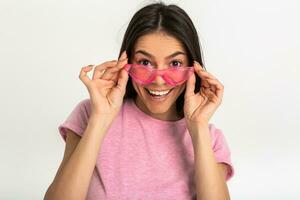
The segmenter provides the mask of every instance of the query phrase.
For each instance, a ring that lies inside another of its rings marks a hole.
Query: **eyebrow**
[[[134,53],[136,54],[140,53],[151,58],[154,58],[154,56],[147,52],[143,50],[139,50]],[[176,56],[181,54],[184,55],[185,55],[185,53],[180,51],[177,51],[173,53],[165,58],[166,59],[168,59]]]

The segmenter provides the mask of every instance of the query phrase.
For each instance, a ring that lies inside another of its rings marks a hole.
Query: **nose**
[[[157,85],[165,85],[166,83],[164,79],[163,79],[161,75],[156,75],[155,79],[154,79],[153,83]]]
[[[156,76],[154,80],[153,81],[154,84],[159,85],[163,85],[167,84],[165,80],[163,78],[161,73],[157,72],[156,71]],[[160,70],[165,69],[164,66],[165,65],[160,65],[155,69]]]

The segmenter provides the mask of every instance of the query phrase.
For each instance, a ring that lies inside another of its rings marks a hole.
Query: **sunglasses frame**
[[[175,67],[171,67],[167,69],[163,69],[161,70],[155,69],[152,67],[147,66],[140,64],[125,64],[124,67],[125,69],[134,81],[140,84],[145,85],[151,84],[154,80],[155,80],[156,76],[161,76],[168,85],[174,86],[179,85],[186,81],[195,71],[194,66],[185,66]],[[132,66],[133,65],[144,68],[145,69],[151,73],[150,78],[146,81],[144,81],[140,79],[129,71]],[[179,82],[175,82],[168,78],[167,72],[173,71],[177,71],[179,70],[184,71],[188,71],[188,75],[186,78]]]

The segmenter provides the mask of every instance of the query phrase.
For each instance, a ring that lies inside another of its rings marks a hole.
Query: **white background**
[[[124,33],[131,17],[140,8],[152,1],[101,1],[91,0],[79,1],[53,0],[49,1],[33,0],[28,1],[0,0],[0,62],[1,72],[0,87],[1,91],[0,118],[1,126],[0,155],[1,159],[0,170],[0,199],[42,199],[47,188],[52,181],[62,159],[64,148],[64,143],[57,129],[78,102],[89,97],[85,87],[78,77],[81,67],[90,64],[99,64],[108,60],[117,59]],[[225,86],[223,102],[211,120],[224,133],[230,147],[236,175],[227,183],[233,200],[280,199],[291,200],[300,199],[299,183],[300,177],[299,147],[300,91],[300,54],[299,3],[295,0],[278,1],[274,0],[254,0],[250,1],[232,0],[205,0],[197,1],[188,0],[184,1],[164,1],[168,3],[175,3],[180,6],[189,14],[195,25],[202,43],[207,70],[217,77]]]

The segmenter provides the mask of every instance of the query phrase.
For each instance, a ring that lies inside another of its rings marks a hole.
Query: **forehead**
[[[180,50],[180,51],[185,52],[185,50],[181,42],[174,37],[161,32],[157,33],[153,33],[142,36],[138,38],[135,44],[134,48],[134,52],[141,49],[146,51],[150,53],[155,56],[166,55],[166,56]]]

